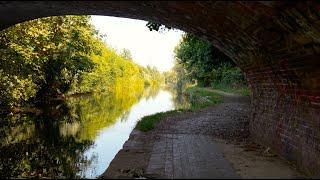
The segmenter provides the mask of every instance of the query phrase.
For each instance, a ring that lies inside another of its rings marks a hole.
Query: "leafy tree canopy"
[[[122,84],[138,82],[143,86],[144,78],[148,77],[148,81],[155,76],[144,74],[150,72],[143,69],[146,69],[130,61],[132,58],[131,52],[125,48],[119,56],[112,48],[106,46],[103,40],[106,36],[99,33],[90,23],[90,16],[56,16],[38,19],[18,24],[0,32],[0,93],[1,97],[0,106],[5,107],[12,107],[19,106],[27,102],[43,103],[51,98],[60,98],[67,94],[95,91],[109,91],[115,88],[116,84]]]

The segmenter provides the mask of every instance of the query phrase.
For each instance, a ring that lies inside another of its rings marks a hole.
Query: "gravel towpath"
[[[260,154],[247,154],[246,149],[249,133],[248,127],[249,121],[249,98],[214,90],[212,90],[224,96],[224,102],[218,105],[205,108],[195,112],[187,112],[183,114],[173,115],[168,117],[157,124],[155,128],[147,133],[134,129],[126,143],[113,160],[107,170],[101,176],[101,178],[135,178],[139,177],[154,178],[220,178],[224,179],[237,178],[272,178],[268,172],[271,168],[276,168],[278,172],[273,172],[274,177],[292,178],[301,177],[298,173],[279,159],[272,159],[266,164],[266,159],[259,159]],[[259,168],[252,170],[246,163]],[[256,151],[259,152],[259,146],[254,146]],[[247,156],[247,160],[242,158]],[[278,158],[273,156],[270,158]]]

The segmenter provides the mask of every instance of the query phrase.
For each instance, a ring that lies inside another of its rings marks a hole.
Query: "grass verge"
[[[222,96],[209,90],[205,88],[199,87],[194,86],[194,87],[188,87],[184,93],[188,98],[190,103],[190,107],[188,110],[194,111],[196,110],[210,106],[221,103],[223,102],[222,97]]]
[[[249,87],[234,88],[228,87],[220,84],[216,84],[211,88],[223,91],[229,93],[239,94],[245,96],[250,96],[251,91],[250,91]]]
[[[136,125],[137,129],[142,130],[140,131],[146,132],[153,129],[156,123],[164,119],[168,116],[189,111],[194,111],[213,105],[218,104],[223,102],[222,100],[222,96],[208,90],[204,88],[198,87],[188,87],[184,93],[184,94],[188,99],[190,103],[190,107],[186,109],[172,110],[173,111],[162,112],[147,116],[143,117]]]
[[[166,116],[175,114],[183,112],[185,110],[173,110],[171,111],[161,112],[147,116],[145,116],[139,121],[138,122],[136,126],[138,129],[144,132],[146,132],[154,128],[154,125],[158,122],[166,117]]]

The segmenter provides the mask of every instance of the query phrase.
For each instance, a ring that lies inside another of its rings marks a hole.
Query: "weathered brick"
[[[319,58],[320,48],[320,18],[319,13],[320,5],[317,1],[296,2],[282,1],[260,2],[229,2],[225,1],[213,2],[184,2],[118,1],[81,1],[57,2],[53,1],[45,2],[29,2],[1,1],[0,6],[0,29],[28,20],[36,18],[55,15],[78,14],[86,14],[109,15],[155,21],[192,33],[210,41],[219,49],[234,60],[235,62],[245,74],[252,92],[251,103],[251,134],[258,142],[267,145],[278,151],[278,153],[296,163],[298,167],[316,177],[320,177],[320,153],[319,149],[320,119],[320,62]]]

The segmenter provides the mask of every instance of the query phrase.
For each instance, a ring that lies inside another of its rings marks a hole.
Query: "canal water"
[[[128,138],[138,120],[144,116],[156,113],[175,109],[187,106],[186,101],[171,89],[147,89],[141,94],[137,94],[130,96],[125,92],[110,95],[106,94],[96,94],[77,97],[68,99],[66,102],[56,104],[49,107],[40,115],[12,115],[1,118],[0,136],[1,140],[0,155],[0,177],[7,177],[65,178],[95,178],[103,173],[108,167],[112,160]]]

